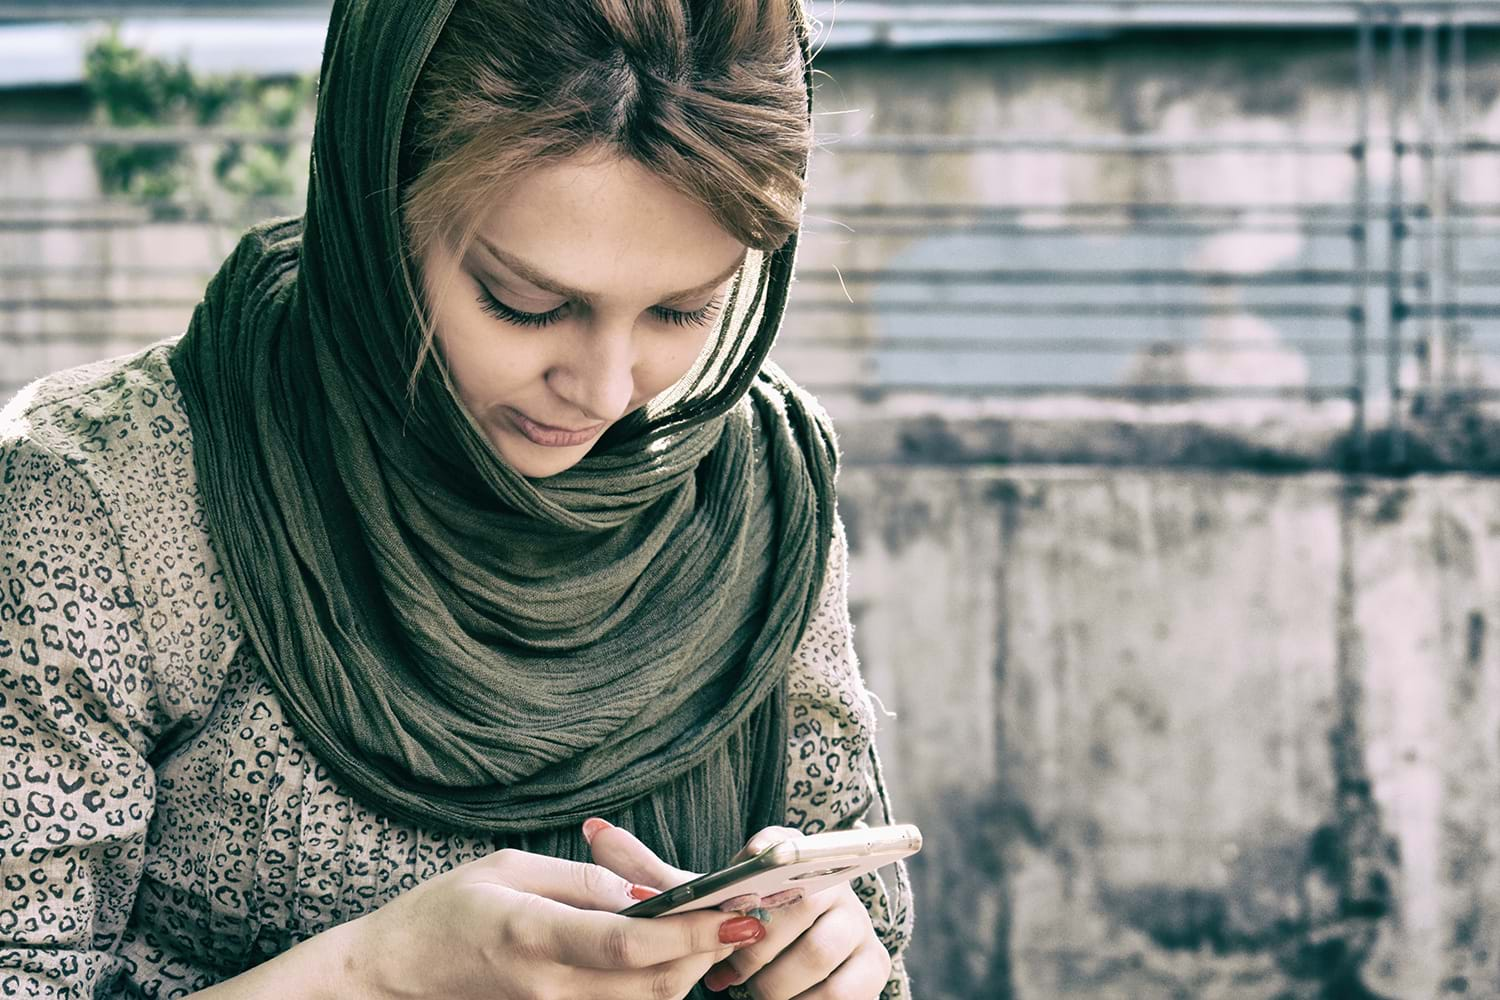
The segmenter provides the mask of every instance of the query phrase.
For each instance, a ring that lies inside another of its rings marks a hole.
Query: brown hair
[[[782,245],[799,226],[806,164],[811,141],[804,70],[792,0],[458,0],[422,72],[409,107],[400,163],[402,222],[410,253],[417,255],[443,238],[461,255],[473,240],[480,212],[474,210],[524,170],[592,150],[630,156],[709,211],[725,230],[752,248],[768,252]],[[432,347],[432,331],[425,315],[417,369]],[[462,233],[454,230],[455,219],[472,220]]]

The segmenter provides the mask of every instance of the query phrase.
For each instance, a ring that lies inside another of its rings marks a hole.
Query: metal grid
[[[1348,400],[1355,451],[1366,454],[1372,426],[1380,431],[1383,462],[1403,461],[1407,425],[1436,411],[1499,397],[1500,388],[1460,378],[1459,359],[1491,346],[1476,334],[1476,324],[1500,319],[1500,275],[1466,263],[1475,242],[1500,240],[1500,206],[1463,200],[1462,163],[1500,153],[1500,139],[1469,135],[1465,118],[1467,35],[1477,25],[1500,24],[1500,10],[1492,3],[1325,3],[1306,0],[1200,3],[1160,0],[1152,3],[1068,3],[947,6],[844,4],[837,15],[844,23],[895,31],[916,26],[972,24],[1022,26],[1311,25],[1347,33],[1356,55],[1358,104],[1353,134],[1318,141],[1200,140],[1147,135],[881,135],[842,140],[836,147],[841,157],[930,157],[1040,152],[1087,156],[1163,157],[1289,155],[1351,164],[1357,183],[1348,202],[1265,204],[1110,203],[838,204],[812,199],[810,228],[829,217],[877,235],[945,234],[1029,239],[1123,233],[1135,238],[1204,236],[1227,231],[1293,232],[1338,243],[1347,251],[1346,264],[1249,272],[1196,267],[979,267],[803,268],[790,316],[966,317],[963,334],[861,331],[846,337],[814,323],[814,333],[788,339],[787,351],[842,350],[872,357],[1041,357],[1066,375],[1076,357],[1176,349],[1144,325],[1140,337],[1028,333],[1026,321],[1069,319],[1137,322],[1239,314],[1322,323],[1336,333],[1280,342],[1306,359],[1345,359],[1348,377],[1303,385],[1222,385],[940,378],[904,382],[873,364],[857,379],[811,384],[820,391],[854,393],[869,401],[897,392],[982,396],[1087,395],[1152,402],[1219,397]],[[53,200],[23,191],[0,195],[0,351],[60,336],[110,352],[165,335],[130,319],[157,309],[189,314],[213,261],[203,268],[118,266],[33,267],[2,253],[8,233],[195,225],[233,235],[254,217],[298,210],[296,205],[262,202],[231,218],[189,201],[142,206],[90,200]],[[11,125],[0,127],[0,146],[36,148],[136,144],[210,147],[227,142],[305,142],[305,135],[243,130],[162,128],[147,130]],[[108,278],[166,283],[179,292],[62,295],[69,282]],[[1387,188],[1377,193],[1369,165],[1377,151],[1397,164]],[[46,3],[0,3],[0,18],[35,17]],[[71,333],[28,321],[40,314],[76,316]],[[1203,301],[1204,289],[1233,289],[1251,304]],[[1399,165],[1413,158],[1421,163],[1419,189],[1407,189]],[[1223,341],[1218,350],[1264,350],[1265,343]],[[282,4],[255,8],[262,14],[318,4]],[[0,375],[0,396],[18,388],[17,378]],[[1384,84],[1385,121],[1377,121],[1376,92]],[[1416,109],[1420,134],[1405,134],[1410,110]],[[1029,219],[1040,211],[1055,219],[1040,229]],[[1054,293],[1040,300],[1026,298],[1040,288]],[[101,12],[72,6],[74,16]]]

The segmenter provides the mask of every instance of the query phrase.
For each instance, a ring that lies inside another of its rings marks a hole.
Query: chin
[[[577,464],[588,452],[593,443],[573,448],[564,449],[543,447],[524,440],[518,441],[509,440],[511,436],[502,432],[493,436],[492,442],[504,460],[521,475],[533,479],[547,478],[563,472]]]

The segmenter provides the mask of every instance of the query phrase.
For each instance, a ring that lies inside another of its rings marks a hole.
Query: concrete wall
[[[1345,153],[1191,153],[1145,156],[1036,150],[903,156],[854,150],[860,137],[935,135],[1163,136],[1185,139],[1352,140],[1357,130],[1357,80],[1353,32],[1115,32],[1045,44],[921,49],[826,51],[819,56],[817,151],[810,179],[809,224],[780,357],[795,376],[817,385],[1100,384],[1171,382],[1259,387],[1341,385],[1352,380],[1346,308],[1357,301],[1352,284],[1274,289],[1159,285],[1006,285],[959,287],[929,283],[848,284],[848,292],[863,307],[899,300],[931,303],[915,313],[833,310],[846,292],[831,269],[1018,268],[1165,268],[1261,272],[1274,269],[1351,267],[1354,247],[1346,232],[1265,231],[1278,218],[1263,211],[1234,212],[1196,232],[1164,231],[1120,209],[1089,233],[1074,230],[1063,210],[1083,204],[1347,204],[1356,194],[1355,160]],[[95,280],[0,281],[0,296],[95,294],[194,300],[236,235],[173,224],[128,231],[0,229],[0,267],[111,267],[118,272]],[[0,311],[0,384],[14,384],[49,368],[123,350],[149,334],[178,332],[191,312],[188,303],[171,309]],[[86,149],[36,150],[0,148],[0,197],[88,198],[97,193]],[[840,206],[934,204],[1019,205],[1013,226],[983,231],[931,226],[893,235]],[[1500,135],[1500,56],[1494,31],[1469,33],[1464,119],[1475,135]],[[0,122],[77,121],[87,110],[78,94],[0,93]],[[1388,193],[1395,170],[1387,135],[1388,103],[1383,57],[1373,100],[1372,190],[1377,199]],[[939,351],[881,346],[878,340],[938,336],[979,339],[1024,338],[1043,343],[1030,351]],[[1047,315],[1046,308],[1069,304],[1146,307],[1172,302],[1228,309],[1213,316]],[[1500,156],[1475,154],[1461,168],[1460,197],[1475,203],[1500,203]],[[1460,240],[1461,266],[1479,276],[1500,263],[1500,238],[1492,226]],[[1383,285],[1370,297],[1371,382],[1382,386]],[[843,413],[884,412],[890,399],[830,391],[830,404]],[[1416,66],[1402,121],[1408,140],[1423,135]],[[1430,191],[1420,157],[1403,162],[1406,198],[1424,198]],[[189,269],[181,280],[130,276],[126,268],[144,263]],[[1290,302],[1335,308],[1333,316],[1301,318],[1275,312]],[[1103,341],[1103,350],[1063,353],[1049,345],[1066,337]],[[1030,315],[953,311],[977,303],[1038,308]],[[1462,362],[1483,382],[1489,350],[1472,349]],[[1414,240],[1404,260],[1409,269],[1425,266],[1426,245]],[[1371,232],[1372,262],[1384,263],[1384,226]],[[1465,302],[1500,301],[1494,289],[1466,288]],[[1306,353],[1291,344],[1322,339],[1330,350]],[[43,331],[49,342],[14,341]],[[1488,320],[1474,327],[1478,335],[1495,332]]]
[[[35,147],[0,144],[0,399],[31,379],[51,371],[130,352],[149,343],[183,332],[209,278],[233,249],[241,232],[256,218],[299,212],[304,195],[247,215],[245,205],[226,194],[208,179],[213,147],[195,150],[196,171],[178,197],[195,205],[196,214],[166,211],[123,199],[102,200],[92,150],[82,145]],[[0,93],[0,130],[9,125],[81,126],[88,123],[88,106],[80,91],[63,89]],[[218,224],[201,221],[203,217],[224,220]]]
[[[841,505],[850,530],[856,642],[869,684],[893,713],[880,736],[899,819],[920,823],[928,845],[912,864],[919,900],[912,970],[924,998],[1147,1000],[1500,997],[1500,653],[1492,624],[1500,599],[1500,481],[1454,476],[1381,481],[1336,476],[1052,467],[930,467],[854,462],[842,475]]]
[[[1346,152],[1248,152],[1237,150],[1138,155],[1032,150],[942,153],[916,158],[858,151],[840,142],[909,134],[1020,136],[1153,136],[1205,142],[1247,139],[1269,142],[1353,142],[1360,128],[1354,32],[1132,32],[1035,46],[833,54],[822,59],[820,147],[811,180],[815,229],[805,242],[805,268],[1178,269],[1238,273],[1355,267],[1355,246],[1347,229],[1315,230],[1277,213],[1272,206],[1352,205],[1357,195],[1357,161]],[[1095,385],[1160,382],[1259,388],[1350,385],[1354,378],[1347,307],[1361,301],[1352,285],[1265,287],[1184,283],[1052,284],[1041,282],[966,288],[897,283],[849,288],[856,300],[927,300],[932,308],[914,312],[863,313],[793,312],[784,351],[787,368],[815,382],[836,381],[849,372],[848,354],[798,343],[806,336],[848,337],[872,346],[854,356],[868,384]],[[1389,198],[1396,173],[1389,127],[1393,98],[1407,142],[1432,133],[1439,112],[1425,117],[1413,34],[1408,86],[1392,95],[1383,40],[1370,105],[1370,193],[1376,204]],[[830,205],[868,202],[891,205],[937,202],[1020,206],[1014,226],[884,235],[868,220],[839,215]],[[1500,56],[1493,31],[1470,33],[1462,113],[1470,135],[1500,134]],[[1232,210],[1188,232],[1121,209],[1077,217],[1067,209],[1099,204],[1217,206]],[[1476,153],[1456,168],[1456,198],[1474,204],[1500,202],[1500,157]],[[938,336],[1041,341],[1027,351],[926,351],[878,346],[879,339]],[[1381,278],[1368,298],[1369,371],[1377,396],[1385,383],[1383,352],[1390,304]],[[1465,230],[1456,247],[1461,268],[1485,275],[1500,261],[1500,239],[1491,225]],[[1439,195],[1421,157],[1406,156],[1400,174],[1407,204]],[[1492,339],[1455,360],[1458,380],[1491,383]],[[1403,266],[1416,271],[1439,260],[1417,229],[1406,240]],[[1107,307],[1147,308],[1165,303],[1222,309],[1217,315],[1137,315]],[[1377,210],[1369,236],[1370,263],[1379,271],[1387,262],[1388,228]],[[797,291],[803,302],[842,296],[837,281],[809,281]],[[962,313],[952,306],[979,302],[1041,310],[1033,313]],[[1104,342],[1105,349],[1063,352],[1049,345],[1069,338]],[[1047,315],[1046,306],[1105,306],[1099,315]],[[1325,316],[1291,316],[1277,310],[1295,304],[1335,310]],[[1405,385],[1416,385],[1420,371],[1407,353],[1400,366]],[[1464,302],[1496,301],[1495,289],[1468,287]],[[1497,332],[1493,319],[1469,325],[1478,342]],[[1408,346],[1430,325],[1408,321],[1403,330]]]

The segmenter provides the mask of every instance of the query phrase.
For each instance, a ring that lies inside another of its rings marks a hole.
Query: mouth
[[[536,444],[547,447],[575,447],[594,439],[605,426],[603,422],[581,429],[560,428],[538,423],[512,407],[501,407],[502,411],[526,438]]]

